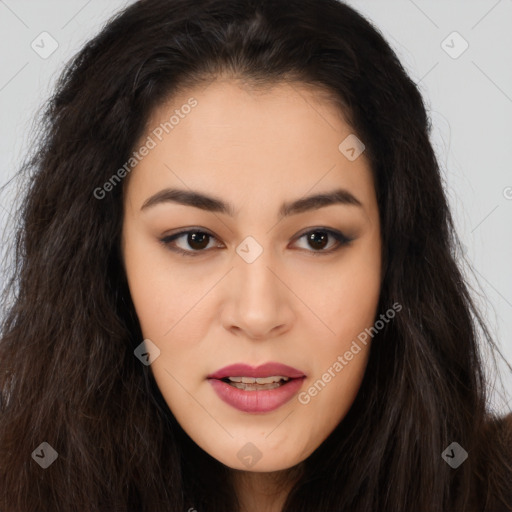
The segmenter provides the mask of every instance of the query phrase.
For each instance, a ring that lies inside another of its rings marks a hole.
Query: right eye
[[[198,229],[191,229],[183,231],[164,237],[159,241],[172,251],[173,251],[186,256],[197,256],[206,251],[211,240],[216,238],[211,234]],[[184,239],[184,245],[192,249],[185,247],[179,247],[176,242],[181,239]]]

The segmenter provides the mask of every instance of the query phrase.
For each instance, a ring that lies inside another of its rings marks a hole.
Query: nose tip
[[[265,255],[261,256],[252,263],[243,262],[231,276],[232,282],[227,285],[232,292],[230,305],[224,310],[224,326],[235,334],[239,335],[243,332],[249,338],[256,341],[261,341],[279,335],[288,328],[291,323],[293,314],[289,303],[287,289],[277,277],[265,260]]]

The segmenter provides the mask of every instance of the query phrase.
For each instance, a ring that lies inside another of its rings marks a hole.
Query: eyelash
[[[160,241],[165,247],[172,251],[186,256],[195,257],[209,251],[210,249],[195,250],[187,251],[172,245],[175,240],[191,233],[197,233],[204,234],[211,238],[216,238],[215,236],[204,230],[200,229],[189,229],[161,238]],[[318,256],[331,254],[339,250],[344,246],[348,245],[353,239],[346,236],[341,232],[326,228],[313,228],[299,236],[297,240],[313,233],[326,233],[330,235],[335,239],[337,243],[334,248],[327,250],[316,250],[306,251],[311,253],[315,256]]]

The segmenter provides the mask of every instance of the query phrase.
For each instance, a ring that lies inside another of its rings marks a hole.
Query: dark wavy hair
[[[333,94],[353,131],[364,143],[374,176],[381,222],[384,269],[378,314],[399,301],[404,310],[374,337],[362,386],[349,412],[323,444],[300,465],[301,472],[284,505],[283,512],[369,511],[390,512],[424,512],[512,510],[512,426],[489,409],[489,382],[483,366],[483,346],[494,354],[500,352],[476,307],[457,262],[460,251],[436,158],[429,140],[430,123],[420,92],[378,30],[351,7],[333,0],[139,0],[114,17],[68,64],[41,118],[38,144],[17,175],[26,177],[12,249],[13,260],[3,298],[4,313],[0,335],[0,508],[1,512],[72,511],[186,511],[232,512],[239,509],[231,470],[210,456],[192,441],[173,417],[149,370],[132,353],[143,337],[129,292],[120,255],[120,236],[123,217],[123,182],[100,201],[93,195],[130,156],[154,109],[178,91],[194,85],[211,83],[220,73],[260,86],[282,83],[308,83]],[[32,453],[45,440],[59,453],[56,461],[44,470],[32,460]],[[456,470],[449,467],[440,454],[454,440],[470,455]]]

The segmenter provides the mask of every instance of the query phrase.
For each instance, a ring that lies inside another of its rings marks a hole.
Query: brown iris
[[[198,232],[188,233],[187,241],[190,246],[194,249],[199,250],[204,249],[208,245],[209,237],[208,233]]]
[[[327,242],[328,236],[326,233],[319,231],[314,231],[316,232],[311,232],[308,237],[308,240],[311,244],[313,248],[318,249],[322,249],[326,246]]]

